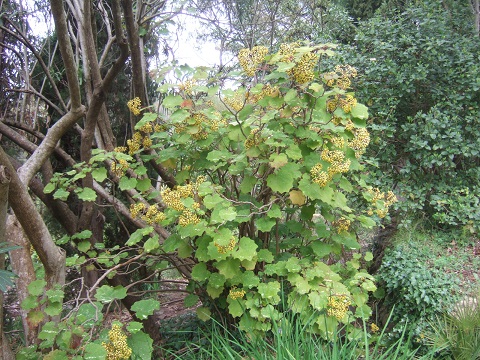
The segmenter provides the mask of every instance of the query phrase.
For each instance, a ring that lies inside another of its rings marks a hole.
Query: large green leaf
[[[142,320],[148,318],[148,316],[153,315],[154,311],[159,310],[160,308],[160,302],[157,300],[151,299],[147,299],[145,300],[141,300],[136,302],[132,305],[131,310],[135,312],[137,318]]]
[[[280,168],[274,173],[269,175],[267,179],[267,184],[273,191],[283,193],[289,192],[293,188],[294,180],[302,175],[299,171],[299,165],[294,163],[288,163]]]
[[[148,334],[147,334],[142,331],[140,331],[130,335],[127,339],[127,344],[132,350],[132,358],[139,359],[151,359],[153,350],[153,341]]]
[[[127,296],[127,289],[124,287],[120,285],[116,286],[117,287],[112,287],[108,285],[104,285],[97,289],[95,296],[95,299],[103,303],[108,303],[112,301],[117,299],[121,300]]]
[[[89,343],[85,345],[85,352],[83,358],[83,359],[88,360],[105,360],[107,355],[107,350],[101,344],[93,343]]]
[[[215,265],[219,272],[219,273],[225,277],[225,279],[231,279],[238,276],[241,276],[242,273],[240,269],[240,260],[238,259],[234,259],[230,258],[225,260],[220,261]]]
[[[233,257],[240,260],[253,260],[254,258],[257,254],[256,250],[258,246],[255,242],[255,241],[247,237],[242,237],[239,242],[238,250],[234,252]]]

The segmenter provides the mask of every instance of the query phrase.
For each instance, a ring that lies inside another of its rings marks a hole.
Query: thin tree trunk
[[[8,193],[10,178],[6,175],[4,166],[0,166],[0,244],[6,242],[6,236],[5,238],[6,228],[6,220],[8,204]],[[0,359],[7,360],[13,360],[14,356],[7,338],[5,336],[3,325],[3,292],[0,291]],[[1,253],[0,256],[0,269],[3,270],[5,269],[5,254]]]

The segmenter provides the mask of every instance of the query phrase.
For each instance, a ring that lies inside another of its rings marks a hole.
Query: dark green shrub
[[[478,185],[480,157],[480,138],[477,129],[480,110],[480,84],[478,75],[480,71],[480,41],[473,31],[473,24],[468,3],[461,4],[435,1],[413,2],[401,13],[390,13],[388,17],[380,14],[360,25],[355,42],[344,51],[345,62],[357,67],[360,71],[355,91],[358,97],[368,104],[372,118],[372,143],[366,155],[370,155],[370,174],[378,174],[370,179],[377,179],[377,187],[396,187],[396,193],[404,199],[399,205],[403,211],[426,216],[436,224],[446,228],[462,226],[468,232],[478,232],[480,222],[479,191]]]
[[[433,266],[433,259],[429,259],[428,255],[414,244],[410,243],[399,245],[387,252],[377,276],[383,283],[385,294],[385,305],[395,308],[392,318],[394,335],[407,324],[407,329],[411,335],[417,336],[417,342],[422,342],[427,322],[451,307],[457,301],[457,282],[453,275],[446,273],[441,269]]]

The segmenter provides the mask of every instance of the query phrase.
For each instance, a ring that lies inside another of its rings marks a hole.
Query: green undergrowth
[[[418,355],[416,350],[412,350],[411,341],[404,330],[400,338],[393,342],[388,342],[385,329],[381,330],[367,323],[360,324],[356,332],[348,331],[344,327],[337,330],[331,338],[325,340],[310,332],[306,326],[300,322],[292,312],[287,311],[283,316],[264,337],[254,338],[247,333],[232,329],[228,329],[217,322],[211,321],[207,327],[198,328],[190,333],[189,338],[196,338],[195,342],[186,342],[183,348],[173,348],[165,344],[163,351],[165,358],[170,360],[209,359],[258,359],[267,360],[271,359],[288,360],[300,359],[305,360],[336,360],[363,359],[367,360],[434,359],[434,350],[422,355]],[[179,330],[176,336],[185,337],[185,331]]]

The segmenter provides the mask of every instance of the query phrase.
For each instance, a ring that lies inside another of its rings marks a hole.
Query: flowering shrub
[[[202,69],[176,69],[175,73],[183,78],[180,84],[164,84],[159,88],[164,94],[162,106],[170,112],[168,116],[144,113],[126,147],[109,154],[97,153],[92,162],[109,159],[111,173],[119,177],[120,190],[137,190],[141,196],[130,204],[131,217],[145,222],[145,228],[135,232],[127,242],[127,246],[138,247],[148,256],[165,255],[182,259],[182,273],[190,276],[188,304],[195,304],[200,299],[204,305],[196,310],[200,318],[207,319],[213,316],[229,316],[251,334],[260,334],[271,329],[272,323],[283,316],[279,304],[284,297],[288,306],[316,332],[326,337],[334,333],[339,324],[348,324],[359,318],[368,318],[372,312],[367,304],[369,293],[376,290],[374,278],[361,266],[372,259],[372,253],[362,254],[354,231],[357,226],[375,226],[370,214],[385,215],[389,205],[395,201],[393,193],[384,194],[379,190],[365,188],[361,174],[355,183],[344,175],[362,170],[361,157],[370,140],[366,126],[367,108],[358,102],[349,88],[350,78],[356,76],[356,70],[349,66],[337,66],[333,72],[321,68],[321,60],[333,54],[333,45],[304,46],[295,43],[282,45],[277,53],[269,54],[266,48],[258,47],[240,52],[239,59],[243,72],[237,78],[242,84],[223,89]],[[153,160],[172,172],[176,184],[166,183],[159,186],[146,176],[146,163]],[[361,194],[369,205],[359,212],[349,205],[347,197]],[[171,235],[164,241],[159,241],[156,227],[168,229]]]

